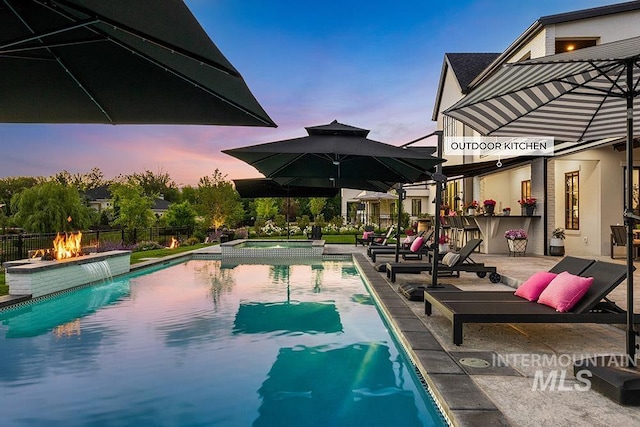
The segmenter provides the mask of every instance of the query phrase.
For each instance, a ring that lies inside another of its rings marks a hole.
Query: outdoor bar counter
[[[506,254],[509,252],[504,234],[507,230],[514,229],[521,229],[525,230],[531,240],[533,225],[541,220],[541,216],[532,216],[510,215],[507,216],[499,215],[493,216],[476,216],[474,217],[478,225],[483,241],[480,248],[481,252],[489,254]],[[527,253],[531,253],[529,249]]]

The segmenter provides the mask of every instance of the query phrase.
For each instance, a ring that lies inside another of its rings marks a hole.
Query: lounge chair
[[[500,283],[501,277],[494,266],[487,266],[482,263],[476,263],[469,257],[481,243],[483,239],[472,239],[457,253],[459,257],[449,265],[444,257],[438,264],[438,274],[444,274],[459,277],[460,272],[475,272],[479,278],[484,278],[489,272],[489,278],[492,283]],[[432,262],[426,263],[387,263],[386,268],[387,276],[391,282],[395,282],[397,274],[408,273],[415,274],[423,272],[431,272],[433,268]]]
[[[380,246],[386,246],[394,231],[394,225],[391,225],[387,231],[387,233],[383,235],[377,234],[368,234],[367,238],[355,236],[356,242],[356,247],[360,242],[363,246],[368,245],[371,247]],[[365,229],[365,232],[369,231]],[[374,230],[370,230],[371,232]]]
[[[549,306],[514,296],[512,292],[473,292],[477,295],[462,296],[465,292],[431,292],[427,290],[424,294],[426,315],[431,315],[434,307],[448,318],[452,323],[452,339],[454,344],[461,345],[463,341],[463,323],[589,323],[622,324],[626,322],[626,312],[605,297],[626,278],[626,265],[595,261],[578,275],[585,277],[593,277],[594,281],[587,292],[577,304],[568,312],[559,312]],[[457,296],[449,295],[453,293],[461,294]]]
[[[480,301],[499,301],[522,302],[528,302],[527,300],[515,295],[513,290],[501,291],[463,291],[456,287],[451,286],[440,288],[429,288],[429,286],[422,286],[421,289],[426,292],[435,294],[429,298],[444,301],[459,301],[463,302]],[[558,274],[562,272],[567,272],[575,275],[579,275],[595,262],[595,260],[566,256],[550,269],[549,272]]]
[[[313,225],[311,229],[307,234],[307,238],[309,239],[316,240],[321,240],[322,238],[322,230],[321,226],[317,225]]]
[[[423,236],[423,243],[417,251],[413,251],[409,248],[399,248],[399,254],[403,256],[403,259],[422,259],[422,256],[428,253],[429,249],[429,241],[433,235],[433,230]],[[374,263],[375,263],[378,256],[395,255],[396,251],[396,245],[390,245],[388,246],[370,246],[368,250],[368,254]]]
[[[355,246],[358,246],[360,244],[364,245],[368,245],[375,234],[374,231],[374,227],[369,225],[367,225],[366,227],[365,225],[362,236],[361,238],[357,233],[355,236]]]
[[[614,256],[614,247],[627,247],[627,230],[625,226],[617,225],[610,225],[611,231],[610,255],[613,260]],[[634,258],[637,258],[638,254],[640,250],[640,239],[636,239],[634,238],[633,242],[634,254]]]

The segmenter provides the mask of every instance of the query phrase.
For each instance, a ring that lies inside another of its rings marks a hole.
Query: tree
[[[205,218],[206,223],[215,229],[217,229],[224,225],[235,226],[238,222],[242,220],[244,213],[240,197],[230,181],[226,180],[226,177],[217,168],[212,175],[200,178],[198,186],[198,203],[196,207],[197,212]]]
[[[326,198],[310,198],[309,203],[309,208],[313,216],[315,221],[319,221],[317,219],[322,212],[326,204]]]
[[[263,220],[273,219],[278,212],[278,207],[275,199],[271,198],[260,198],[255,200],[256,213],[257,217]]]
[[[87,228],[92,223],[90,208],[84,205],[77,189],[53,181],[49,181],[24,190],[13,197],[11,203],[15,210],[14,219],[18,225],[30,232],[39,232],[43,233],[52,232],[70,231]]]
[[[145,172],[140,174],[136,173],[127,177],[129,182],[135,183],[143,188],[146,195],[161,195],[166,200],[170,202],[179,202],[181,199],[181,194],[175,182],[171,178],[169,173],[160,170],[156,173],[146,170]]]
[[[181,192],[181,200],[190,202],[192,206],[196,205],[198,202],[198,189],[197,187],[187,186],[183,186]]]
[[[72,174],[65,170],[54,175],[49,179],[58,182],[64,185],[75,187],[78,191],[83,192],[102,186],[106,184],[102,171],[95,166],[89,173],[78,173]]]
[[[186,201],[181,203],[174,203],[169,206],[168,211],[164,215],[168,226],[173,227],[195,227],[196,223],[196,216],[197,214],[190,202]]]
[[[25,189],[30,188],[44,181],[42,178],[30,177],[7,177],[9,178],[0,179],[0,204],[5,204],[4,212],[9,218],[14,212],[11,206],[11,201],[14,195],[18,194]]]
[[[114,218],[114,224],[131,229],[148,227],[154,222],[155,217],[151,209],[153,205],[155,197],[144,194],[143,188],[137,184],[113,183],[109,189],[113,198]]]

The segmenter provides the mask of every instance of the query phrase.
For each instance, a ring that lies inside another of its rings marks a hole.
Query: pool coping
[[[483,427],[488,425],[497,426],[507,426],[512,424],[485,393],[459,365],[449,352],[443,348],[424,322],[411,308],[407,300],[380,274],[363,254],[352,253],[353,259],[361,270],[375,295],[378,305],[398,338],[436,399],[438,404],[450,423],[455,426]]]

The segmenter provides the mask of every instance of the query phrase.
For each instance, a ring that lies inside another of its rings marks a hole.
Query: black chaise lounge
[[[481,243],[483,239],[472,239],[466,243],[464,247],[458,252],[459,257],[454,264],[448,265],[442,262],[438,262],[438,274],[445,274],[459,277],[460,272],[469,272],[476,273],[478,277],[483,278],[489,273],[489,278],[492,283],[496,283],[500,282],[501,278],[495,266],[487,266],[482,263],[476,263],[469,257]],[[391,282],[395,282],[397,274],[409,273],[414,274],[424,272],[431,272],[433,268],[432,263],[387,263],[386,268],[387,276]]]
[[[454,292],[432,292],[425,288],[424,299],[426,315],[431,315],[434,307],[452,322],[452,339],[454,344],[461,345],[463,341],[463,324],[468,323],[587,323],[626,324],[626,312],[605,297],[626,278],[626,265],[592,260],[590,265],[578,275],[585,277],[593,277],[594,281],[585,296],[568,312],[558,312],[554,308],[518,297],[511,292],[468,292],[464,291]]]
[[[419,287],[424,291],[431,292],[435,294],[430,298],[442,301],[462,302],[485,301],[522,302],[528,302],[527,300],[515,295],[513,290],[501,291],[462,291],[455,286],[451,287],[439,288],[431,288],[427,285]],[[566,256],[550,269],[549,272],[558,274],[562,272],[567,272],[575,275],[579,275],[595,262],[595,260]]]
[[[400,248],[399,253],[405,259],[411,258],[414,259],[422,259],[422,256],[428,253],[429,248],[428,243],[433,235],[433,230],[432,230],[422,236],[424,244],[415,252],[410,250],[410,248]],[[395,255],[396,251],[396,246],[395,245],[381,246],[370,246],[367,252],[373,263],[375,263],[378,256],[384,256]]]

